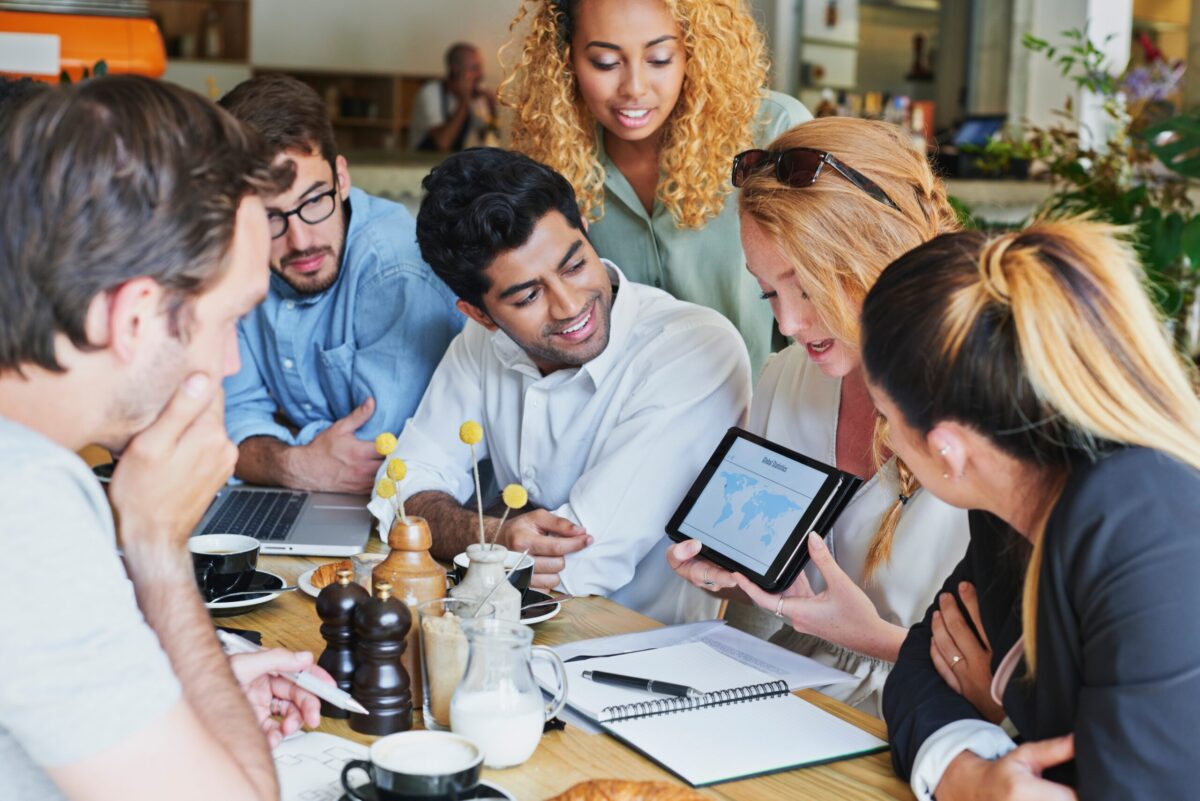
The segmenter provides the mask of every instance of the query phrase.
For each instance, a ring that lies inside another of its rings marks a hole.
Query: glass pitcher
[[[484,766],[494,769],[513,767],[526,761],[537,747],[546,721],[559,713],[565,703],[567,688],[566,671],[560,658],[550,648],[532,645],[533,630],[525,625],[497,619],[462,619],[462,628],[468,638],[469,648],[466,671],[453,696],[450,711],[451,729],[473,741],[484,752]],[[549,659],[555,672],[559,689],[549,704],[544,703],[542,694],[533,676],[532,661],[536,656]]]

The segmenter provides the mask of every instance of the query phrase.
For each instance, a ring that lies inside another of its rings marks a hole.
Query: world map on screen
[[[763,546],[770,546],[778,532],[777,525],[782,522],[784,535],[791,533],[795,518],[788,513],[801,511],[803,507],[777,487],[764,487],[757,478],[740,472],[722,471],[721,475],[724,481],[724,503],[719,515],[712,523],[712,530],[717,533],[724,527],[728,533],[740,533],[744,535],[751,527],[755,529]],[[737,524],[725,522],[733,519],[736,507],[738,514]],[[736,531],[728,531],[731,527]]]

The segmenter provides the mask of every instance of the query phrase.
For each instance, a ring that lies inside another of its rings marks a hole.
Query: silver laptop
[[[307,492],[270,487],[233,486],[220,491],[193,534],[230,533],[251,536],[261,541],[261,553],[271,554],[329,556],[349,556],[363,552],[370,535],[373,518],[365,507],[370,497],[337,493]]]

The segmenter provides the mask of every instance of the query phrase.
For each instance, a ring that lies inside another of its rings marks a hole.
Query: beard
[[[115,453],[123,451],[131,440],[154,423],[180,388],[191,369],[187,359],[186,347],[183,341],[170,336],[118,393],[111,402],[108,417],[111,427],[105,442],[100,443]]]
[[[337,281],[344,252],[344,238],[336,250],[327,246],[311,248],[301,251],[294,251],[286,255],[278,265],[272,263],[271,270],[297,292],[303,295],[313,295],[323,293]],[[286,265],[292,262],[305,260],[319,255],[332,256],[334,268],[326,276],[319,272],[313,275],[299,276],[290,274],[285,271]]]
[[[524,341],[505,331],[529,355],[532,360],[567,368],[582,366],[600,355],[607,347],[610,335],[610,327],[611,297],[607,302],[601,293],[596,293],[591,304],[591,314],[595,316],[596,329],[588,340],[573,347],[561,347],[554,343],[555,331],[551,328],[546,328],[536,341]]]

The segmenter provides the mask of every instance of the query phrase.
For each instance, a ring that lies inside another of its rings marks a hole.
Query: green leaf
[[[1183,176],[1190,178],[1200,178],[1200,116],[1193,112],[1173,117],[1148,127],[1144,134],[1147,148],[1166,167]]]
[[[1180,244],[1183,252],[1188,258],[1190,262],[1190,273],[1195,274],[1200,267],[1200,216],[1195,216],[1186,222],[1181,233]]]

